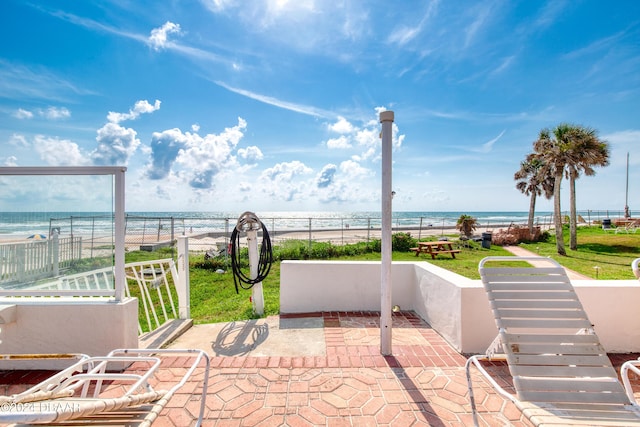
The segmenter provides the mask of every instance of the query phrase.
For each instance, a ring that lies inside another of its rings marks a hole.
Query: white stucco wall
[[[55,302],[48,298],[38,302],[34,297],[16,302],[13,317],[8,319],[8,323],[0,324],[0,354],[73,353],[83,353],[93,356],[104,355],[115,348],[138,348],[137,326],[138,307],[136,298],[125,298],[122,302],[104,301],[66,301],[62,298]],[[57,365],[49,367],[44,362],[21,362],[17,364],[3,362],[2,369],[58,369]],[[3,301],[3,307],[11,306],[10,301]]]
[[[471,280],[426,262],[398,262],[392,264],[392,304],[400,306],[402,310],[413,310],[454,347],[461,353],[483,353],[498,333],[481,280]],[[282,313],[299,313],[323,311],[380,311],[380,262],[300,261],[284,261],[281,266],[280,303]],[[640,299],[640,285],[637,280],[613,281],[584,281],[573,281],[576,291],[605,348],[610,352],[640,352],[640,317],[637,306]]]
[[[281,265],[281,280],[280,309],[281,313],[301,313],[323,311],[379,311],[381,304],[381,262],[320,262],[298,261],[283,261]],[[396,263],[392,270],[393,294],[393,304],[403,307],[412,306],[412,295],[415,279],[413,263]]]

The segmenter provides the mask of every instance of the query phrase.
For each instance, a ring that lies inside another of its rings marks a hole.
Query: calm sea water
[[[111,232],[113,226],[110,213],[92,212],[0,212],[0,235],[29,235],[37,233],[48,234],[51,227],[60,227],[62,233],[67,234],[71,230],[78,234],[83,234]],[[360,211],[356,212],[341,211],[319,212],[305,211],[303,212],[255,212],[268,229],[281,231],[313,229],[360,228],[379,228],[381,220],[381,213]],[[178,230],[182,227],[191,231],[206,230],[216,230],[223,231],[230,226],[235,226],[238,216],[242,213],[230,212],[127,212],[127,230],[132,232],[139,227],[161,229],[170,225],[175,226]],[[449,227],[455,224],[460,215],[465,214],[475,217],[480,225],[525,224],[529,213],[500,211],[490,212],[438,212],[416,211],[414,212],[393,212],[393,223],[394,227]],[[549,223],[552,216],[551,212],[536,212],[536,222]],[[596,219],[595,214],[590,211],[591,219]]]

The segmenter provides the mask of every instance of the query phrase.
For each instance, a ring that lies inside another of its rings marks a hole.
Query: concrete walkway
[[[516,256],[541,256],[537,254],[522,248],[518,246],[503,246],[503,248]],[[570,280],[595,280],[592,278],[584,275],[569,269],[565,267],[565,269]]]

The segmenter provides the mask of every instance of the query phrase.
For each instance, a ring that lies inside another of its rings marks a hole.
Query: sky
[[[393,110],[393,211],[528,211],[529,198],[516,189],[513,177],[541,130],[566,122],[594,128],[610,147],[610,165],[576,181],[578,210],[623,210],[627,196],[631,210],[640,210],[640,51],[640,2],[633,0],[468,1],[262,0],[148,0],[38,1],[3,0],[0,16],[0,159],[0,166],[61,166],[126,165],[126,211],[377,211],[381,209],[381,111]],[[552,201],[541,199],[537,205],[538,211],[552,211]],[[568,209],[567,181],[563,183],[563,210]],[[627,152],[630,160],[628,197],[626,191]]]

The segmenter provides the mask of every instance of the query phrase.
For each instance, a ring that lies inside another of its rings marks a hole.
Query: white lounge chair
[[[0,397],[0,422],[4,425],[10,423],[26,424],[69,425],[91,425],[98,423],[113,426],[150,426],[173,396],[194,374],[198,368],[203,370],[202,388],[199,413],[196,426],[201,424],[204,413],[208,381],[209,359],[205,352],[198,350],[160,349],[118,349],[103,357],[82,357],[79,361],[37,385],[19,394]],[[188,358],[188,364],[180,364],[180,369],[174,365],[175,359]]]
[[[475,426],[478,422],[470,369],[473,364],[502,396],[512,401],[535,426],[575,425],[604,426],[640,426],[640,408],[632,398],[633,393],[628,394],[620,381],[583,308],[564,269],[555,260],[539,257],[488,257],[481,261],[479,267],[483,285],[487,293],[498,329],[498,337],[486,354],[470,357],[466,365],[470,399]],[[513,380],[515,395],[505,390],[490,376],[481,361],[506,360]],[[516,261],[519,265],[505,267],[503,263]],[[487,262],[499,262],[498,266],[486,267]]]

